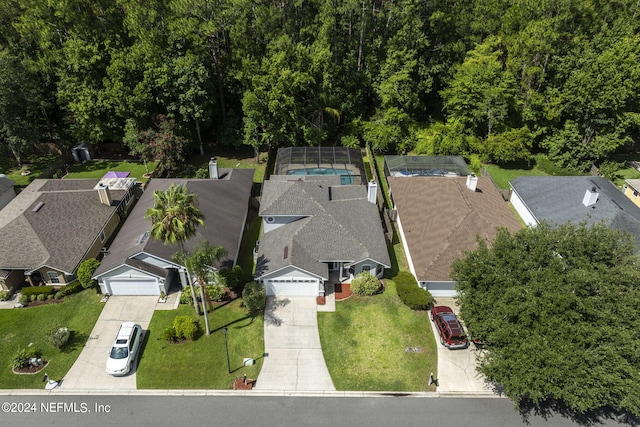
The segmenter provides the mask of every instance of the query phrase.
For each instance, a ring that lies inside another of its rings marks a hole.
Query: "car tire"
[[[441,335],[440,340],[441,343],[444,347],[445,345],[445,343],[443,338]]]
[[[430,311],[429,316],[431,321],[434,321],[434,318],[432,313]]]

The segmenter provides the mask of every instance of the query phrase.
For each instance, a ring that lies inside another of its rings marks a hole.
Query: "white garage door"
[[[107,285],[111,295],[159,295],[160,292],[157,280],[153,279],[115,279],[108,281]]]
[[[269,280],[266,285],[266,292],[267,296],[318,296],[318,281],[287,281]]]

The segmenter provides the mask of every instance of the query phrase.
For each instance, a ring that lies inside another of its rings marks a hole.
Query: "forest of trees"
[[[139,153],[145,151],[135,146],[151,134],[163,134],[162,124],[170,123],[176,139],[185,150],[200,152],[209,144],[228,146],[250,145],[257,150],[294,145],[343,145],[351,147],[369,144],[377,153],[457,154],[500,163],[528,160],[533,153],[544,153],[560,167],[583,170],[619,151],[634,149],[640,138],[640,2],[636,0],[446,0],[439,1],[375,0],[3,0],[0,17],[0,154],[14,157],[17,165],[28,155],[51,145],[64,149],[77,143],[123,142]]]

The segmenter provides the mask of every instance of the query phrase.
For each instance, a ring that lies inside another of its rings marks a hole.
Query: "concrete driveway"
[[[126,390],[136,390],[136,373],[137,363],[129,374],[122,377],[114,377],[106,373],[105,368],[107,356],[121,323],[131,321],[138,323],[146,330],[153,315],[158,300],[158,296],[113,296],[108,299],[102,312],[97,321],[85,346],[80,355],[65,377],[57,390]]]
[[[484,377],[476,372],[476,357],[479,353],[472,344],[468,349],[450,350],[440,343],[439,335],[434,322],[430,322],[437,345],[438,351],[438,371],[436,376],[439,385],[437,389],[438,392],[479,393],[491,393],[492,387],[485,382]],[[451,307],[457,315],[460,308],[455,303],[454,298],[437,297],[434,302],[435,305],[443,305]]]
[[[317,321],[317,308],[316,297],[268,297],[265,311],[264,334],[266,355],[255,386],[255,390],[300,391],[316,391],[335,390],[334,386],[325,362],[320,344]]]

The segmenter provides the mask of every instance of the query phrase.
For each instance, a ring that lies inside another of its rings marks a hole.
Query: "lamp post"
[[[229,374],[231,373],[230,366],[229,351],[228,347],[227,334],[227,329],[228,328],[224,327],[222,329],[223,336],[224,334],[226,352],[226,356],[228,368],[228,372]]]

